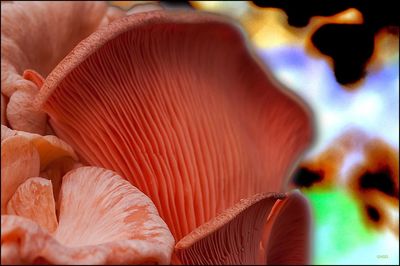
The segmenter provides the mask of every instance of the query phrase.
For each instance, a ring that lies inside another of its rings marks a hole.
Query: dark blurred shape
[[[160,1],[160,5],[164,7],[169,9],[180,8],[193,8],[189,1]]]
[[[371,172],[367,171],[359,177],[359,185],[361,190],[371,189],[375,189],[380,191],[384,193],[389,196],[396,197],[398,198],[398,194],[396,190],[396,185],[393,180],[394,176],[390,171],[388,168],[384,168],[376,172]]]
[[[378,210],[372,206],[370,205],[366,205],[366,211],[369,218],[374,222],[378,222],[380,219],[380,215]]]
[[[318,171],[310,169],[305,166],[303,166],[298,169],[294,175],[292,180],[293,184],[297,187],[310,187],[315,183],[317,183],[322,181],[324,176],[324,172],[322,171]]]
[[[346,10],[350,8],[354,8],[360,11],[363,15],[365,24],[373,30],[375,31],[383,27],[390,26],[399,26],[399,14],[396,1],[390,0],[323,0],[304,0],[300,1],[296,0],[265,0],[261,1],[251,1],[256,5],[260,7],[271,7],[283,9],[288,16],[288,22],[290,26],[301,27],[307,26],[311,17],[316,16],[331,16]]]
[[[365,222],[371,226],[377,229],[389,228],[398,235],[398,225],[392,223],[393,219],[390,213],[390,209],[397,209],[399,206],[399,161],[398,152],[388,144],[379,139],[370,139],[362,145],[362,150],[365,160],[354,166],[350,174],[349,184],[354,196],[359,203],[361,208],[365,208]]]
[[[338,183],[342,166],[346,157],[352,150],[357,149],[362,141],[366,138],[364,134],[357,130],[349,130],[349,131],[339,136],[335,139],[332,142],[328,147],[316,156],[302,162],[290,181],[289,188],[304,188],[314,186],[318,186],[331,187]]]
[[[353,24],[355,25],[335,24],[325,24],[319,28],[311,38],[313,45],[318,47],[320,52],[334,59],[334,68],[336,79],[341,84],[355,83],[361,78],[365,76],[365,70],[368,60],[372,56],[374,48],[374,34],[367,29],[365,25]]]
[[[288,16],[288,24],[292,26],[299,27],[303,27],[307,26],[309,22],[311,17],[316,16],[330,16],[341,12],[349,8],[349,3],[353,1],[331,0],[301,0],[303,1],[295,0],[267,0],[263,1],[251,1],[256,5],[260,7],[271,7],[283,9]]]
[[[381,29],[399,26],[399,14],[396,1],[390,0],[306,0],[300,1],[296,0],[268,0],[264,1],[253,1],[254,4],[260,7],[271,7],[283,9],[288,16],[288,24],[297,27],[304,27],[308,25],[311,17],[316,16],[331,16],[351,8],[355,8],[362,13],[364,22],[360,25],[350,24],[327,24],[320,27],[311,37],[313,45],[322,53],[332,58],[334,62],[334,69],[336,78],[339,83],[344,85],[353,84],[365,76],[365,71],[366,65],[373,54],[374,48],[374,38]]]
[[[364,151],[364,155],[365,159],[363,163],[355,167],[351,178],[352,185],[356,192],[360,194],[373,190],[381,192],[393,198],[399,199],[399,180],[398,167],[399,159],[396,151],[387,144],[380,140],[374,139],[376,140],[371,140],[365,144]]]
[[[389,144],[380,139],[370,137],[362,131],[354,128],[348,130],[333,140],[328,147],[314,156],[302,162],[290,181],[289,188],[326,188],[341,187],[345,184],[356,201],[364,218],[364,223],[377,230],[389,229],[396,235],[398,235],[398,223],[391,213],[399,207],[399,158],[398,151]],[[347,159],[357,158],[361,154],[361,158],[349,165]]]

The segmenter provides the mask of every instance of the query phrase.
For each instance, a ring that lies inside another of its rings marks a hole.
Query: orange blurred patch
[[[298,170],[291,181],[290,187],[309,188],[313,186],[327,188],[338,187],[344,184],[342,182],[344,176],[346,181],[344,183],[358,203],[365,222],[369,226],[378,230],[390,229],[397,236],[399,232],[398,223],[398,216],[399,198],[399,158],[398,151],[382,140],[374,138],[370,138],[361,131],[352,130],[345,133],[331,143],[327,149],[315,157],[301,163]],[[355,153],[362,154],[362,160],[358,162],[353,162],[348,169],[345,169],[345,163],[348,156]],[[343,173],[343,168],[347,171]]]
[[[329,16],[315,16],[310,18],[310,22],[308,26],[304,28],[300,29],[292,27],[294,31],[303,34],[306,32],[304,37],[305,39],[305,48],[308,53],[313,56],[322,58],[326,60],[332,64],[333,62],[332,58],[320,53],[311,42],[311,37],[322,25],[330,23],[335,24],[363,24],[363,19],[362,15],[357,9],[353,8],[348,9],[335,15]]]
[[[314,184],[320,187],[333,187],[339,184],[340,178],[340,172],[344,164],[347,155],[360,148],[361,145],[366,141],[367,137],[363,132],[356,130],[350,130],[336,139],[321,153],[313,158],[305,161],[300,164],[300,169],[294,177],[291,184],[297,187],[312,187]]]
[[[379,70],[382,66],[391,60],[395,59],[397,54],[398,59],[399,51],[399,27],[388,27],[383,29],[382,29],[375,35],[374,44],[375,47],[374,52],[370,60],[370,64],[368,66],[368,71],[375,71]]]
[[[399,157],[397,152],[387,144],[381,140],[376,139],[370,141],[365,145],[364,150],[365,159],[363,163],[355,167],[351,175],[349,182],[349,186],[354,195],[365,212],[365,221],[371,226],[377,229],[382,229],[387,227],[393,231],[398,235],[398,218],[391,216],[391,209],[398,209],[399,205]]]

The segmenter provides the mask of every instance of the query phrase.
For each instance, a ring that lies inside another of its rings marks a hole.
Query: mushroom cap
[[[1,188],[2,196],[2,213],[4,213],[6,204],[16,190],[27,178],[40,176],[44,177],[52,181],[54,194],[57,199],[61,184],[61,177],[70,170],[79,166],[76,155],[72,148],[66,143],[55,136],[50,135],[46,136],[20,131],[10,129],[2,124],[1,126],[2,164],[2,169],[1,180],[2,184]]]
[[[6,139],[13,136],[17,135],[17,131],[11,129],[4,125],[1,125],[1,142]]]
[[[39,176],[47,179],[51,180],[52,184],[54,197],[56,201],[56,209],[58,214],[60,204],[59,200],[59,194],[61,189],[62,181],[63,176],[72,170],[84,166],[84,165],[70,157],[60,157],[60,158],[53,160],[45,169],[40,172]]]
[[[22,77],[24,71],[28,69],[32,69],[36,71],[41,75],[45,77],[74,47],[80,41],[89,35],[101,25],[106,25],[103,21],[111,14],[115,14],[116,8],[108,7],[105,2],[82,1],[78,2],[68,1],[59,2],[23,1],[1,1],[1,7],[2,11],[1,16],[1,37],[1,54],[2,58],[1,63],[2,80],[1,83],[2,93],[9,97],[17,90],[24,87],[30,80]],[[121,11],[118,16],[114,15],[113,18],[121,17],[124,13]]]
[[[84,40],[50,73],[36,99],[36,105],[48,114],[50,123],[58,136],[69,143],[85,163],[113,170],[126,178],[152,199],[177,241],[211,218],[240,200],[265,191],[281,191],[285,189],[287,175],[291,173],[293,164],[311,141],[312,135],[310,111],[296,96],[284,91],[253,54],[239,30],[227,19],[206,13],[181,11],[152,11],[122,18],[97,31]]]
[[[224,211],[215,218],[195,229],[176,244],[173,260],[174,264],[199,265],[255,265],[273,265],[306,264],[310,263],[310,235],[311,229],[310,208],[304,197],[299,192],[295,191],[287,194],[279,193],[262,193],[240,201],[232,207]]]
[[[289,192],[287,197],[281,201],[276,202],[264,226],[262,241],[265,252],[266,264],[271,265],[289,265],[296,264],[305,265],[311,263],[312,247],[311,243],[313,227],[311,209],[307,199],[298,191]]]
[[[7,204],[7,214],[11,214],[21,216],[32,220],[39,224],[44,229],[51,233],[55,231],[58,224],[55,210],[55,203],[51,181],[47,179],[39,177],[33,177],[28,179],[18,187],[18,188]]]
[[[12,130],[5,126],[1,125],[2,141],[12,136],[19,136],[23,137],[33,144],[39,153],[40,159],[40,170],[46,169],[49,164],[58,159],[68,157],[78,161],[78,158],[71,146],[62,140],[57,137],[53,135],[48,135],[44,136],[37,134],[25,132],[24,131]]]
[[[124,12],[113,7],[108,7],[105,2],[82,1],[78,2],[68,1],[57,2],[25,1],[1,1],[1,8],[1,75],[1,92],[10,99],[7,109],[6,116],[11,128],[39,134],[45,134],[47,118],[45,113],[32,107],[32,102],[41,87],[41,76],[46,76],[77,43],[99,27],[106,25],[111,21],[124,15]]]
[[[38,151],[30,141],[21,136],[12,136],[1,142],[1,214],[5,213],[7,204],[19,186],[21,184],[28,178],[38,176],[40,168],[40,159]]]
[[[62,190],[60,196],[61,205],[59,219],[59,224],[53,235],[49,233],[32,220],[23,217],[11,215],[2,215],[1,220],[1,263],[5,263],[86,264],[141,264],[146,263],[169,264],[174,244],[174,240],[164,221],[160,218],[156,209],[149,198],[121,177],[109,170],[93,167],[82,167],[71,171],[63,179]],[[35,206],[27,204],[27,208]]]
[[[1,124],[3,125],[7,125],[6,110],[8,102],[5,96],[1,93]]]
[[[22,131],[30,132],[38,134],[44,135],[46,130],[47,117],[46,113],[37,110],[32,106],[32,102],[36,95],[39,90],[31,84],[27,82],[27,86],[23,89],[14,92],[11,96],[7,106],[6,112],[7,120],[11,128]]]

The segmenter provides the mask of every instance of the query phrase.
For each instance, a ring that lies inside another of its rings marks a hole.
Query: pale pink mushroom
[[[61,179],[64,174],[73,169],[81,165],[74,151],[69,145],[55,136],[43,136],[36,134],[19,131],[10,129],[1,124],[1,146],[2,150],[1,157],[1,192],[2,196],[1,205],[1,213],[3,214],[8,201],[20,185],[26,180],[31,177],[41,176],[51,180],[54,190],[54,194],[57,199],[61,184]]]
[[[79,44],[48,76],[36,100],[37,107],[46,112],[57,135],[68,142],[86,163],[114,170],[151,198],[177,241],[181,239],[203,224],[213,219],[221,219],[221,225],[236,219],[221,213],[244,198],[252,198],[255,194],[270,191],[285,191],[287,177],[292,171],[293,165],[311,141],[312,133],[310,113],[304,104],[294,95],[280,89],[281,85],[276,82],[249,49],[240,32],[229,20],[205,13],[153,11],[122,18],[97,31]],[[261,234],[262,229],[249,231],[253,236],[244,244],[258,249],[254,254],[266,251],[263,262],[277,261],[275,248],[278,241],[275,236],[296,229],[305,236],[293,245],[292,252],[299,253],[299,257],[288,257],[290,262],[307,262],[308,249],[301,244],[308,245],[308,218],[301,219],[297,227],[293,206],[282,216],[277,212],[276,221],[288,219],[283,228],[264,219],[271,206],[271,199],[266,199],[264,204],[249,207],[251,216],[245,219],[253,222],[259,214],[265,222],[266,238],[261,241],[253,235]],[[216,238],[209,243],[217,247],[238,243],[230,242],[231,236],[226,234],[221,238]],[[224,263],[223,257],[215,256],[213,248],[209,248],[210,254],[198,253],[213,258],[212,263]],[[305,200],[300,200],[299,217],[307,216]],[[250,261],[236,257],[229,261],[235,263]],[[206,238],[209,232],[201,231],[203,235],[198,240]],[[268,226],[273,226],[278,232],[269,232]],[[185,255],[188,261],[205,261],[200,258],[193,260]]]
[[[60,264],[64,265],[81,264],[169,264],[174,244],[174,240],[166,224],[159,216],[157,210],[149,198],[121,177],[111,171],[94,167],[82,167],[69,172],[63,179],[62,190],[60,196],[61,207],[58,219],[58,225],[55,231],[45,229],[44,222],[54,216],[55,209],[37,210],[37,214],[31,215],[37,207],[29,202],[33,199],[17,196],[19,201],[15,206],[10,203],[20,216],[2,215],[1,220],[1,264]],[[45,186],[46,179],[37,178],[28,180],[21,189],[28,190],[27,193],[40,198],[40,192],[47,191],[47,196],[40,199],[50,201],[39,206],[54,206],[54,199],[47,197],[51,194],[48,187],[39,190],[35,189],[38,182]]]
[[[10,99],[7,108],[7,117],[9,125],[14,129],[41,134],[46,133],[46,114],[32,107],[32,100],[39,91],[41,76],[46,77],[50,72],[73,48],[77,43],[100,27],[106,25],[111,21],[125,14],[116,8],[107,6],[106,2],[79,2],[65,1],[61,2],[51,1],[45,2],[1,1],[1,74],[1,92]]]
[[[6,112],[7,102],[8,102],[5,96],[1,93],[1,124],[3,125],[7,125]]]
[[[1,142],[1,214],[5,213],[7,204],[10,199],[20,184],[24,182],[27,178],[37,176],[39,175],[40,167],[40,157],[38,152],[32,143],[23,137],[19,136],[12,136]]]
[[[259,265],[265,264],[278,265],[301,264],[309,263],[311,254],[310,245],[311,224],[310,211],[304,197],[297,191],[286,195],[282,193],[268,193],[258,194],[241,201],[223,212],[215,218],[199,227],[179,241],[176,245],[174,263],[179,264],[213,265],[218,264],[226,264]]]
[[[33,177],[28,179],[18,187],[18,188],[7,204],[7,214],[12,214],[25,217],[37,222],[41,227],[51,233],[55,231],[58,224],[55,209],[55,202],[53,194],[52,184],[50,180],[39,177]]]
[[[55,136],[51,135],[42,136],[42,135],[15,130],[9,129],[8,127],[1,125],[1,140],[2,142],[13,136],[20,136],[29,141],[36,148],[39,153],[40,161],[40,169],[41,171],[45,169],[53,162],[61,158],[71,158],[77,162],[78,158],[75,152],[69,144]]]

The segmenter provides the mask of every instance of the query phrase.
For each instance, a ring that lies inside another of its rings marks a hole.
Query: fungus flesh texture
[[[44,169],[55,160],[60,158],[69,157],[75,160],[78,160],[77,156],[71,146],[62,140],[55,136],[51,135],[42,136],[42,135],[15,130],[10,129],[2,124],[1,129],[2,136],[1,141],[5,140],[10,137],[14,136],[18,136],[22,137],[27,140],[36,148],[39,153],[40,161],[40,170]]]
[[[226,264],[230,265],[239,264],[244,265],[265,264],[272,265],[305,264],[309,262],[310,254],[309,242],[310,236],[310,211],[304,197],[298,192],[292,192],[287,194],[279,193],[262,193],[243,200],[223,212],[215,218],[196,229],[179,241],[175,247],[173,262],[177,264],[204,265]]]
[[[2,196],[1,203],[1,214],[5,213],[6,207],[8,202],[19,186],[29,178],[41,176],[46,178],[52,182],[54,196],[57,200],[61,184],[61,179],[64,174],[71,170],[80,166],[77,156],[71,147],[66,143],[55,136],[43,136],[36,134],[9,129],[9,128],[1,124],[1,146],[2,150],[1,157],[1,192]]]
[[[2,94],[1,95],[1,124],[3,125],[7,125],[6,113],[7,101],[6,97]]]
[[[113,7],[109,7],[103,2],[79,2],[67,1],[59,2],[51,1],[47,2],[7,1],[2,1],[1,28],[1,93],[10,99],[4,115],[13,129],[42,134],[46,133],[46,125],[47,117],[45,113],[32,107],[32,102],[40,87],[42,76],[46,77],[57,64],[82,40],[98,28],[107,24],[113,20],[124,15],[125,13]],[[3,108],[2,110],[2,125],[3,121]]]
[[[1,259],[2,263],[86,264],[134,264],[149,263],[168,264],[173,250],[174,240],[166,224],[159,216],[157,210],[151,200],[127,181],[113,172],[105,169],[94,167],[81,167],[71,171],[64,177],[60,197],[61,204],[57,228],[53,232],[45,230],[46,226],[38,226],[48,219],[54,218],[54,198],[49,198],[51,186],[46,179],[36,178],[30,179],[20,187],[37,200],[46,200],[51,201],[40,206],[53,206],[53,210],[48,209],[34,215],[30,215],[38,208],[30,202],[32,198],[15,194],[14,199],[20,201],[16,208],[21,216],[9,215],[1,215],[1,246],[2,250]],[[46,185],[44,189],[35,189],[38,184]],[[10,201],[9,206],[13,206],[14,201]],[[41,192],[47,192],[46,196]],[[32,219],[24,218],[28,216]]]
[[[51,233],[54,232],[57,227],[57,219],[55,209],[55,202],[53,194],[52,185],[50,180],[38,177],[33,177],[28,179],[20,185],[10,200],[7,205],[7,214],[12,214],[28,218],[36,222],[44,229]]]
[[[8,202],[20,184],[24,182],[27,178],[37,176],[39,175],[40,167],[40,159],[38,151],[35,148],[28,140],[20,136],[13,136],[1,142],[1,214],[5,214],[6,207]]]
[[[291,173],[291,167],[311,141],[312,133],[310,114],[304,104],[295,96],[283,91],[252,54],[238,29],[226,19],[206,13],[177,11],[152,11],[122,18],[97,31],[79,44],[47,77],[36,99],[36,105],[48,114],[50,123],[58,136],[70,144],[85,163],[113,170],[125,178],[151,198],[177,241],[244,198],[268,191],[282,192],[285,188],[287,175]]]

